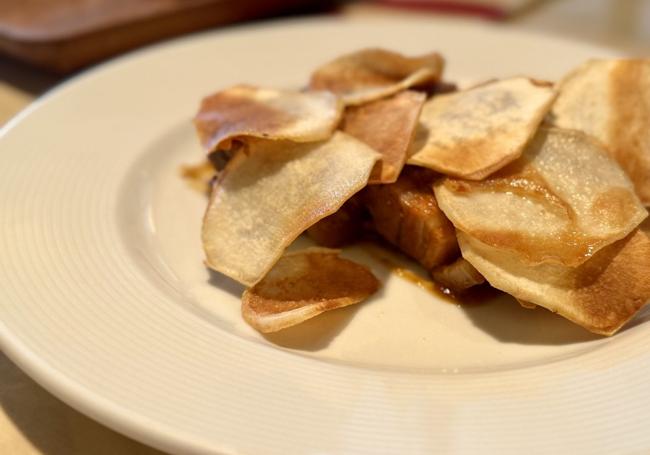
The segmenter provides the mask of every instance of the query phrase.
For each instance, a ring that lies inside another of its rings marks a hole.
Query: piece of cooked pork
[[[308,235],[319,245],[330,248],[338,248],[358,240],[362,233],[364,228],[366,214],[360,194],[357,194],[351,198],[336,212],[322,219],[307,230]]]
[[[370,185],[363,192],[363,201],[371,215],[373,227],[379,234],[406,254],[416,260],[428,270],[451,261],[460,254],[453,225],[439,208],[432,189],[432,184],[436,174],[428,169],[406,166],[395,183],[382,185]]]

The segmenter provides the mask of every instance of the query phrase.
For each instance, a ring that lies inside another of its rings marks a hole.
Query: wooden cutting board
[[[218,25],[267,16],[314,3],[306,0],[72,0],[0,0],[0,52],[58,72],[67,72],[135,47],[164,38]]]

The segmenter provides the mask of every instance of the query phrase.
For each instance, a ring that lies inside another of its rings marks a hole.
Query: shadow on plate
[[[274,333],[262,334],[266,340],[276,345],[286,348],[304,351],[313,352],[327,348],[330,344],[346,327],[359,309],[360,303],[343,308],[326,312],[295,326]]]
[[[592,333],[573,323],[543,308],[525,309],[512,297],[493,290],[493,292],[478,292],[459,306],[474,326],[488,334],[499,342],[528,345],[565,345],[581,343],[603,339],[603,337]],[[382,284],[378,292],[367,301],[341,309],[326,312],[300,324],[275,333],[262,335],[269,342],[285,348],[313,352],[327,348],[337,336],[343,332],[362,305],[371,305],[374,300],[381,299],[387,282],[392,279],[402,279],[393,274],[391,269],[397,266],[408,268],[422,278],[426,277],[417,265],[405,258],[400,258],[396,265],[388,266],[367,254],[359,254],[362,249],[353,248],[343,255],[369,266]],[[245,287],[239,283],[219,273],[210,270],[209,283],[240,299]],[[647,307],[622,330],[627,330],[650,320],[650,307]],[[444,304],[439,301],[432,304]]]
[[[591,333],[561,317],[540,307],[533,310],[523,308],[515,299],[487,285],[472,288],[465,296],[455,299],[441,294],[434,296],[439,300],[448,300],[448,303],[457,303],[473,325],[501,342],[531,345],[565,345],[596,340],[603,337]],[[357,255],[355,259],[370,266],[384,284],[396,274],[392,273],[397,269],[402,268],[409,270],[423,282],[431,282],[431,288],[437,288],[436,284],[432,282],[428,272],[393,248],[380,242],[364,246],[366,251],[372,255]],[[432,302],[432,304],[446,304],[442,302]],[[403,279],[398,276],[393,279]]]
[[[603,337],[592,333],[573,323],[541,307],[533,309],[525,309],[513,298],[504,294],[488,299],[485,303],[461,305],[462,309],[473,324],[499,341],[506,343],[512,343],[532,345],[566,345],[602,339]]]
[[[239,300],[241,297],[246,287],[240,283],[232,279],[227,276],[206,267],[209,274],[208,283],[213,286],[228,293]]]
[[[649,321],[650,321],[650,301],[649,304],[640,311],[621,331],[622,332],[626,331],[634,327],[639,326]]]

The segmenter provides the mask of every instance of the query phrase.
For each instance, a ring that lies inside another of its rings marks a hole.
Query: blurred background
[[[275,18],[324,14],[359,20],[374,18],[401,16],[466,17],[476,21],[492,21],[507,27],[525,28],[609,46],[629,55],[650,55],[650,0],[366,0],[354,1],[332,0],[0,0],[0,124],[5,122],[34,98],[52,86],[83,68],[113,56],[144,45],[195,31]]]
[[[463,17],[476,22],[489,21],[503,27],[523,29],[611,47],[623,54],[650,57],[650,0],[367,0],[353,1],[331,0],[0,0],[0,126],[44,92],[82,70],[111,57],[145,45],[196,31],[288,17],[302,17],[320,15],[363,21],[395,17],[429,16],[438,19]],[[156,454],[160,452],[123,437],[85,417],[52,396],[33,382],[0,353],[0,454],[126,454]]]

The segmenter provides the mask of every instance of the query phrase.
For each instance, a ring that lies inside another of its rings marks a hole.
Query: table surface
[[[114,432],[79,413],[48,393],[12,364],[10,360],[0,352],[0,454],[28,455],[39,454],[56,455],[99,454],[150,455],[163,453]],[[503,22],[503,27],[522,28],[608,46],[628,55],[650,56],[650,0],[556,0],[552,1],[539,1]],[[64,78],[41,71],[9,59],[0,57],[0,126],[48,89],[61,82]],[[360,2],[343,7],[340,14],[346,18],[364,20],[387,17],[417,15],[421,18],[422,12],[391,9]]]

